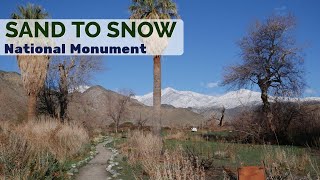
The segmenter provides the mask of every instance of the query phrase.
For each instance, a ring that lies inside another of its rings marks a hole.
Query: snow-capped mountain
[[[73,89],[69,89],[70,94],[71,93],[76,91],[77,92],[83,93],[84,92],[91,87],[86,85],[82,85],[80,86],[79,86]]]
[[[227,109],[234,108],[240,106],[252,106],[257,105],[262,103],[260,95],[261,93],[245,89],[241,89],[237,91],[231,91],[219,96],[214,96],[206,95],[190,91],[179,91],[172,88],[166,88],[162,90],[162,104],[168,104],[177,107],[186,108],[190,107],[195,108],[216,107],[218,108],[223,106]],[[139,101],[148,106],[152,106],[153,100],[153,96],[152,92],[142,96],[136,96],[135,98]],[[316,97],[309,97],[301,100],[305,101],[320,101],[320,98]]]

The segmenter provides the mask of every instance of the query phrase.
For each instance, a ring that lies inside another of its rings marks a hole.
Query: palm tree
[[[176,4],[171,0],[132,0],[132,4],[129,8],[131,15],[130,19],[170,19],[179,17],[177,10]],[[160,133],[161,110],[161,55],[157,55],[153,57],[154,65],[153,69],[154,71],[154,78],[153,97],[153,101],[154,117],[156,121],[155,132]]]
[[[36,116],[36,110],[37,98],[40,91],[43,87],[47,72],[49,61],[49,56],[45,56],[23,55],[19,55],[17,58],[18,65],[20,70],[24,88],[27,92],[28,98],[28,120],[34,119]],[[43,19],[48,17],[48,13],[43,10],[41,6],[31,4],[27,4],[27,6],[18,6],[18,12],[11,15],[12,19]]]

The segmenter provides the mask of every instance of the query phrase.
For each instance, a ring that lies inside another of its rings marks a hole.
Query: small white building
[[[197,128],[194,127],[192,128],[191,129],[192,132],[197,132]]]

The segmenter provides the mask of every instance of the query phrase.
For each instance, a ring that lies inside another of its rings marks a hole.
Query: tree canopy
[[[131,13],[131,17],[129,18],[136,19],[166,19],[177,18],[179,17],[176,5],[172,0],[132,0],[132,4],[129,8],[129,9]]]
[[[222,85],[229,85],[235,88],[242,88],[255,85],[258,85],[263,96],[261,96],[265,106],[268,106],[268,93],[272,93],[273,95],[289,97],[294,96],[299,96],[302,92],[304,85],[303,77],[304,71],[303,64],[304,60],[301,48],[297,46],[292,31],[296,25],[295,18],[291,15],[284,16],[271,16],[264,22],[257,22],[251,30],[238,42],[241,52],[240,56],[242,61],[238,64],[226,67]]]
[[[43,19],[48,18],[49,14],[41,7],[42,6],[31,4],[30,3],[25,6],[18,6],[18,12],[12,13],[11,18],[14,19]]]

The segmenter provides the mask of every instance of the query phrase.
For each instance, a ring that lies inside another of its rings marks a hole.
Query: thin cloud
[[[313,95],[317,94],[317,90],[311,88],[307,88],[305,91],[305,94],[309,95]]]
[[[281,15],[285,15],[287,12],[287,8],[288,10],[287,6],[283,5],[284,6],[274,8],[274,12],[275,10],[276,14]]]
[[[278,11],[283,11],[287,10],[287,6],[282,6],[280,7],[276,7],[275,10]]]
[[[201,86],[208,88],[214,88],[219,87],[219,82],[213,82],[203,83],[202,81]]]

